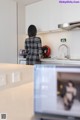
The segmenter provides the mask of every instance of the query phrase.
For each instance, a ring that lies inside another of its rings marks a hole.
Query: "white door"
[[[0,63],[17,63],[17,9],[16,2],[9,0],[0,0]]]

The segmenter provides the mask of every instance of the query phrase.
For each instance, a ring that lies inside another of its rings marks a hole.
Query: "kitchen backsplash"
[[[80,51],[79,53],[80,49],[80,30],[77,29],[76,31],[75,29],[72,31],[66,31],[53,33],[43,34],[40,36],[42,39],[42,44],[45,45],[45,44],[51,47],[51,56],[53,57],[57,57],[58,55],[58,49],[61,44],[65,44],[69,47],[70,53],[70,57],[72,58],[76,58],[80,59]],[[66,38],[66,42],[61,42],[60,39],[62,38]]]
[[[41,37],[42,41],[42,45],[47,45],[51,47],[51,57],[57,57],[58,55],[58,49],[61,44],[65,44],[69,47],[70,51],[70,57],[72,58],[76,58],[80,59],[80,51],[79,53],[80,49],[80,30],[79,29],[75,29],[71,31],[65,31],[52,33],[51,31],[51,33],[47,33],[39,35],[37,36]],[[23,49],[24,47],[24,42],[26,37],[27,36],[23,35],[23,42],[21,38],[21,42],[18,49],[21,49],[19,48]],[[63,38],[66,38],[66,42],[64,42],[64,43],[59,40]]]

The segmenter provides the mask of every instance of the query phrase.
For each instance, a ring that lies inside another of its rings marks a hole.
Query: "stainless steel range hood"
[[[80,28],[80,21],[76,21],[78,22],[73,22],[61,24],[58,25],[58,29],[59,28],[66,30],[70,30],[76,28]]]

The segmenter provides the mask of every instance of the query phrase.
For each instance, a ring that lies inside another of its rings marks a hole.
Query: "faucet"
[[[61,52],[63,52],[64,56],[62,57],[69,59],[70,59],[70,50],[68,46],[64,44],[61,44],[58,49],[58,51],[59,53],[61,48],[64,47],[65,47],[67,52],[66,55],[64,51],[62,51]],[[61,53],[61,54],[62,54],[63,53]]]

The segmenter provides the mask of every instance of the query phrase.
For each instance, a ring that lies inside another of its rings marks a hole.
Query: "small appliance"
[[[20,49],[19,52],[19,56],[23,56],[21,57],[26,58],[27,54],[25,49]]]
[[[44,58],[49,58],[51,53],[51,50],[49,46],[45,45],[42,47],[43,57]]]

